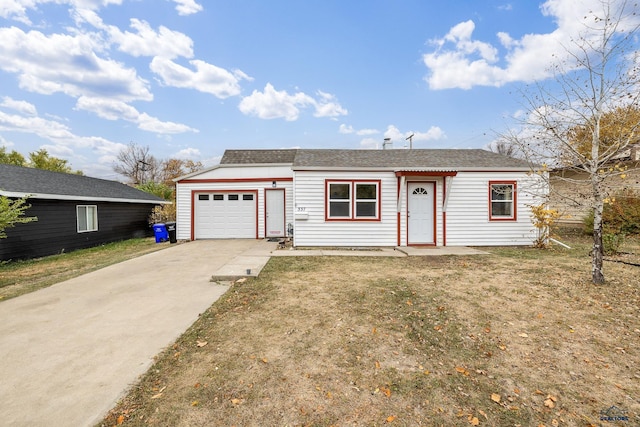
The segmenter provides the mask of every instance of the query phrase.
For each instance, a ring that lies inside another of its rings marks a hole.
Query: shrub
[[[603,234],[640,235],[640,195],[632,190],[625,189],[617,193],[612,197],[606,200],[603,213]],[[592,234],[593,230],[593,213],[591,212],[583,221],[586,233]]]

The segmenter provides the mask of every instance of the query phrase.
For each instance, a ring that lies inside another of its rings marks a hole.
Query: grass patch
[[[577,249],[532,250],[525,248],[492,248],[489,256],[381,258],[355,257],[273,257],[258,278],[234,284],[174,345],[157,357],[156,363],[100,425],[234,426],[290,425],[295,426],[418,426],[483,425],[502,426],[555,425],[580,426],[599,424],[599,412],[613,405],[626,409],[630,425],[639,422],[640,368],[640,290],[637,267],[618,263],[606,263],[607,285],[598,287],[589,284],[590,264],[587,247],[572,241]],[[640,244],[634,240],[628,251],[640,253]]]
[[[0,262],[0,301],[19,296],[92,271],[148,253],[165,248],[169,244],[156,244],[154,238],[144,238],[142,239],[133,239],[101,245],[96,247],[30,260],[4,262]]]

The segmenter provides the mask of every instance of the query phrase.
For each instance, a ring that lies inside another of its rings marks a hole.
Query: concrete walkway
[[[15,426],[91,426],[98,422],[150,366],[154,356],[171,344],[215,301],[226,291],[227,287],[210,281],[212,274],[244,275],[249,268],[255,276],[269,259],[270,253],[278,244],[253,240],[203,240],[178,245],[112,266],[0,303],[0,425]]]
[[[368,249],[287,249],[272,251],[271,256],[297,257],[304,256],[347,256],[370,257],[396,257],[419,256],[434,256],[457,255],[486,255],[490,253],[481,250],[468,247],[452,247],[404,247],[388,248],[388,247]]]

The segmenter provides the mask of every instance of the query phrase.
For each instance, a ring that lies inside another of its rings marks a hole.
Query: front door
[[[266,207],[265,211],[266,237],[285,237],[285,189],[265,189],[265,201]]]
[[[435,244],[435,220],[435,182],[415,182],[407,184],[408,198],[407,222],[408,226],[408,244]]]

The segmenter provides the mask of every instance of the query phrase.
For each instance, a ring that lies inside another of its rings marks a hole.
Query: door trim
[[[407,181],[406,186],[406,200],[407,200],[405,213],[406,223],[406,236],[407,246],[437,246],[437,217],[436,201],[437,181]],[[429,184],[433,185],[432,198],[433,213],[432,217],[433,237],[433,242],[424,242],[412,243],[410,240],[410,235],[409,212],[410,207],[409,205],[410,189],[411,184]]]

